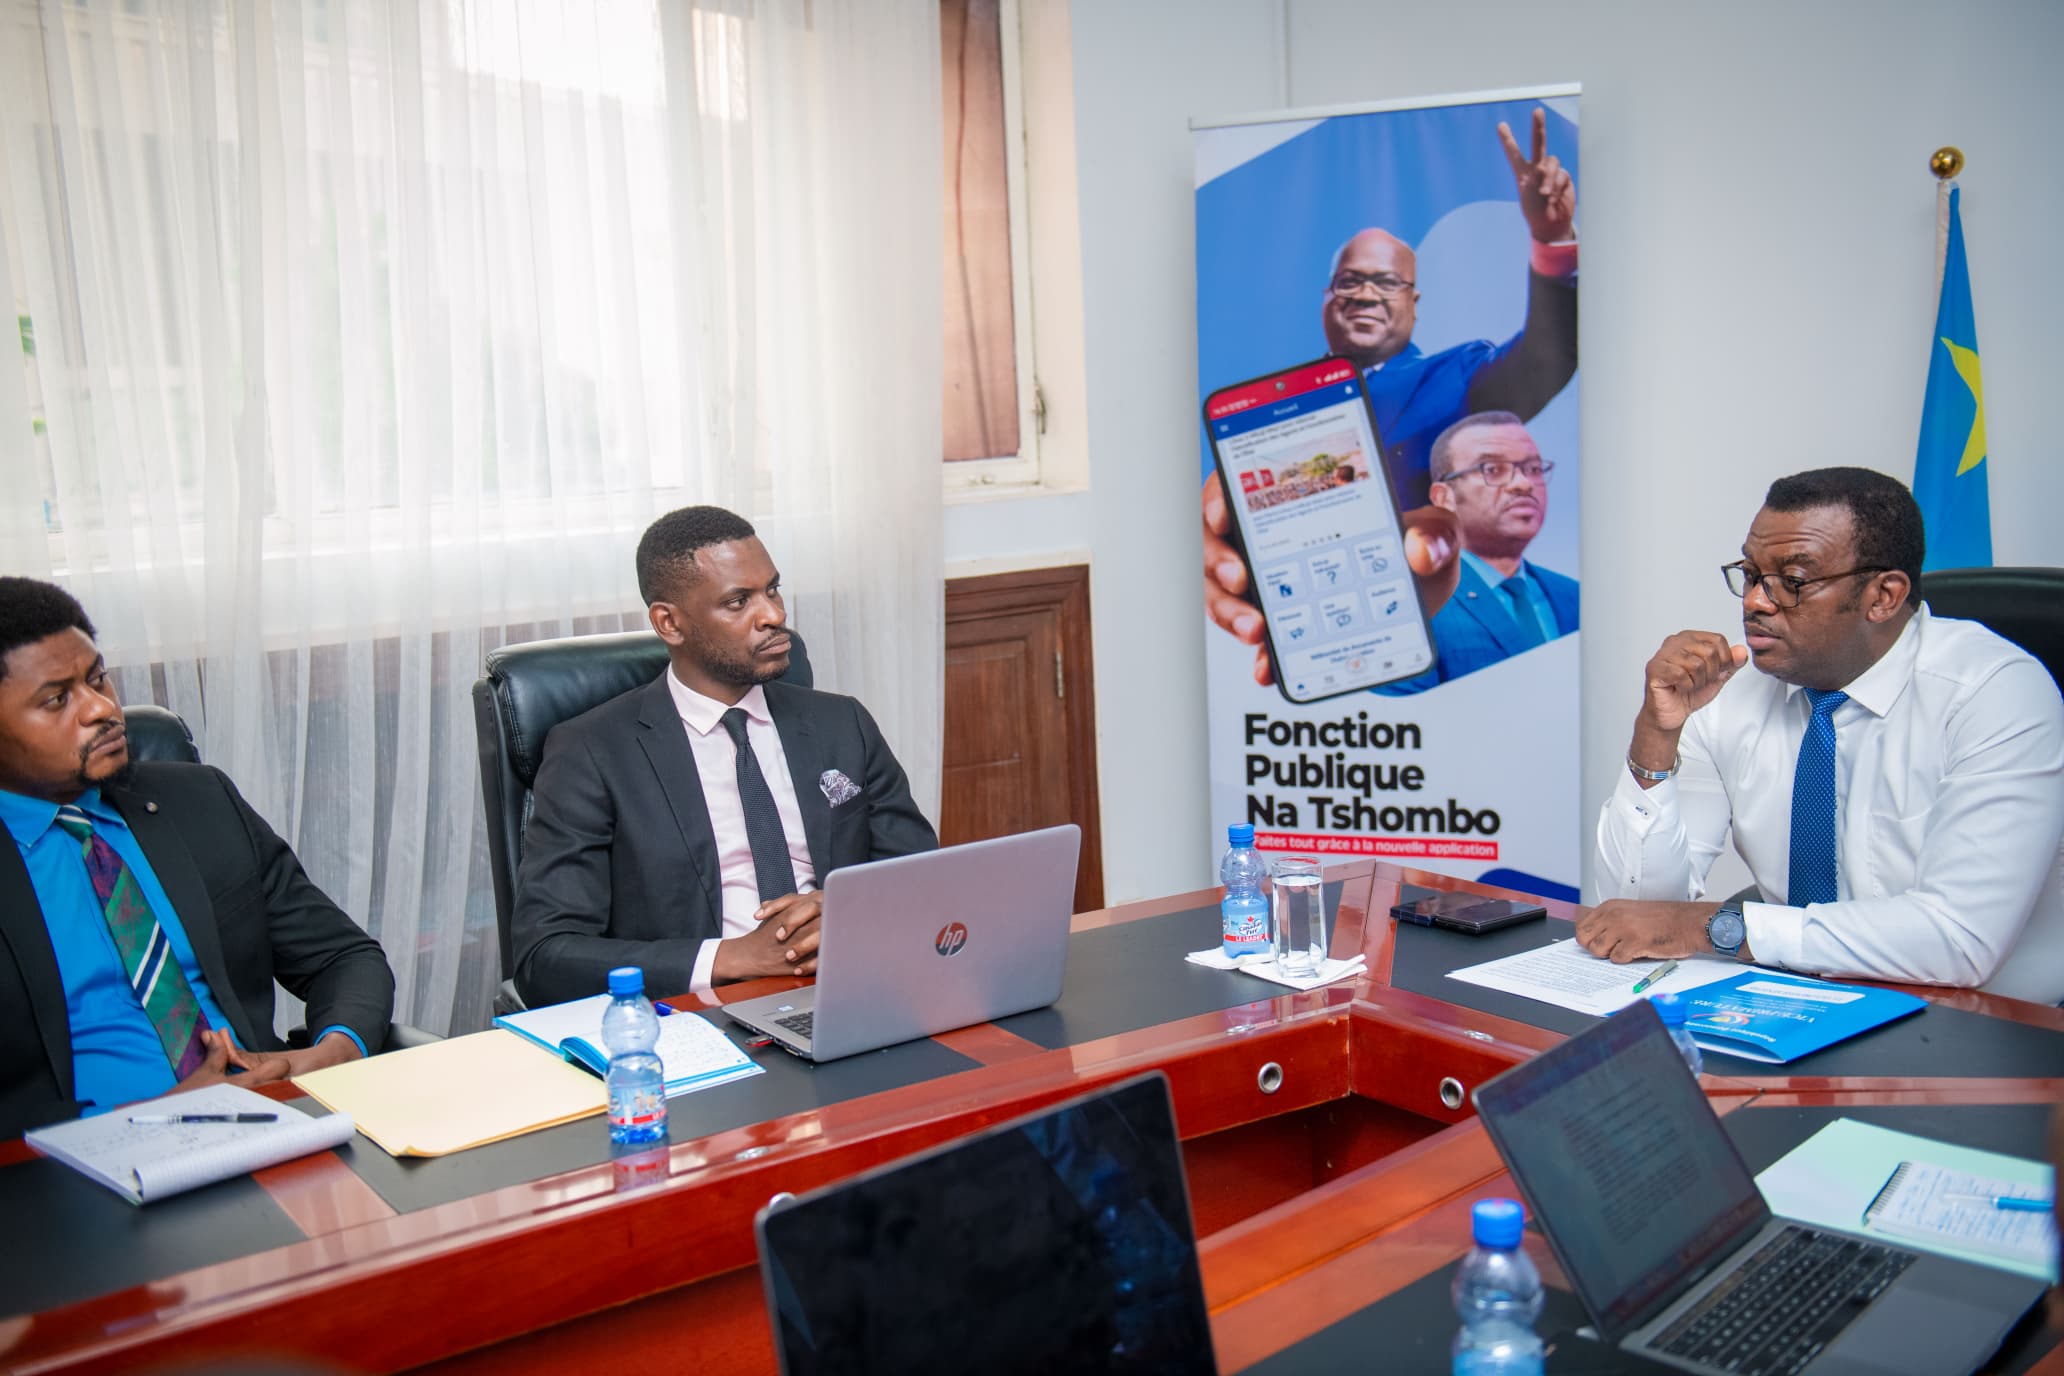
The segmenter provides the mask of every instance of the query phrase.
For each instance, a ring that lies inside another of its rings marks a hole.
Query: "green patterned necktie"
[[[90,818],[76,805],[61,805],[55,822],[80,842],[89,877],[133,990],[161,1040],[176,1079],[184,1080],[206,1059],[206,1045],[201,1035],[209,1024],[159,922],[129,866],[106,840],[98,835]]]

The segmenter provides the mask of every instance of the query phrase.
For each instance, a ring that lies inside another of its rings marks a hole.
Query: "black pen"
[[[128,1120],[133,1125],[164,1125],[194,1123],[226,1123],[235,1124],[276,1122],[279,1116],[274,1113],[237,1113],[233,1114],[195,1114],[131,1115]]]

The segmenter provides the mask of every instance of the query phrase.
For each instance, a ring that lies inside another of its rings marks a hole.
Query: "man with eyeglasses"
[[[1460,570],[1456,590],[1431,621],[1438,656],[1433,671],[1376,691],[1391,696],[1409,695],[1469,674],[1579,629],[1578,581],[1525,559],[1524,553],[1546,520],[1551,462],[1544,460],[1519,415],[1495,410],[1465,417],[1442,432],[1432,448],[1432,504],[1454,514],[1460,537]]]
[[[1576,925],[1584,948],[1615,961],[1712,953],[1815,973],[1972,987],[2051,1004],[2064,996],[2064,703],[2045,667],[1976,622],[1933,617],[1918,596],[1924,543],[1921,513],[1904,484],[1863,468],[1828,468],[1774,482],[1736,561],[1722,568],[1730,591],[1742,599],[1743,645],[1703,630],[1672,634],[1649,662],[1626,765],[1597,825],[1597,861],[1604,901]],[[1705,900],[1707,873],[1730,832],[1767,902]]]
[[[1577,305],[1574,183],[1568,172],[1547,149],[1546,114],[1538,108],[1533,115],[1531,156],[1522,150],[1505,123],[1496,129],[1516,183],[1520,207],[1531,236],[1528,315],[1522,331],[1502,344],[1477,339],[1426,355],[1412,341],[1420,293],[1414,249],[1385,230],[1369,227],[1349,238],[1336,253],[1322,298],[1321,324],[1330,351],[1360,366],[1401,510],[1422,506],[1429,500],[1431,450],[1435,439],[1451,424],[1472,411],[1503,410],[1531,420],[1567,383],[1577,368]]]

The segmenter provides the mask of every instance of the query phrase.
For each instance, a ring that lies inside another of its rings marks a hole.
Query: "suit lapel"
[[[819,779],[825,768],[820,742],[804,708],[804,700],[777,682],[764,685],[765,697],[782,746],[802,818],[817,887],[821,888],[832,863],[829,851],[831,809]]]
[[[640,742],[681,833],[686,850],[701,879],[706,905],[721,932],[723,914],[720,864],[709,814],[692,751],[664,673],[646,689],[640,707]]]
[[[1459,585],[1452,602],[1479,625],[1505,655],[1510,656],[1534,647],[1530,641],[1522,637],[1520,628],[1502,597],[1465,562],[1462,566]]]
[[[271,1028],[261,1044],[236,992],[225,960],[213,906],[204,881],[179,830],[165,811],[141,793],[127,788],[106,787],[102,795],[123,817],[162,887],[218,1007],[230,1020],[240,1046],[255,1049],[271,1041]]]
[[[60,1096],[67,1100],[75,1099],[69,1018],[61,975],[44,919],[19,850],[10,837],[0,828],[0,942],[11,951],[26,988],[37,1028],[58,1084]]]

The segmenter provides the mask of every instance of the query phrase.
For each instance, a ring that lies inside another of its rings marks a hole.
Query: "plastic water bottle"
[[[1533,1326],[1542,1306],[1543,1292],[1538,1270],[1520,1246],[1525,1216],[1522,1206],[1512,1199],[1496,1198],[1476,1202],[1471,1215],[1475,1247],[1465,1259],[1453,1283],[1452,1296],[1462,1326],[1453,1344],[1453,1376],[1540,1376],[1544,1368],[1543,1345]]]
[[[612,1000],[602,1017],[602,1039],[609,1058],[606,1075],[610,1139],[614,1146],[637,1146],[665,1140],[669,1132],[663,1065],[655,1051],[660,1031],[658,1015],[644,993],[642,968],[628,965],[609,971],[607,988]]]
[[[1229,958],[1272,953],[1269,929],[1269,904],[1262,887],[1268,865],[1253,847],[1254,831],[1252,824],[1235,824],[1228,827],[1229,848],[1220,865],[1220,877],[1226,891],[1221,903],[1223,954]]]
[[[1681,1055],[1694,1077],[1702,1072],[1702,1052],[1686,1024],[1687,1010],[1679,995],[1668,993],[1651,996],[1650,1000],[1678,1048]]]

